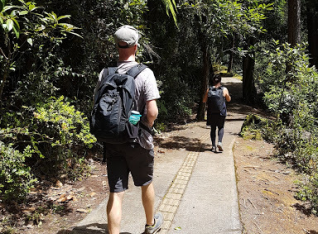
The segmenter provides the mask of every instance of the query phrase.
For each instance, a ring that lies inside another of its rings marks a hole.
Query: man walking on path
[[[213,76],[212,81],[213,86],[208,89],[203,99],[203,102],[208,104],[207,113],[207,125],[211,125],[211,130],[210,134],[212,143],[212,152],[216,152],[216,146],[218,149],[221,153],[223,150],[222,142],[224,133],[224,125],[227,112],[225,99],[228,103],[231,101],[231,97],[227,88],[221,85],[221,75],[217,74]],[[216,145],[216,128],[218,128],[218,144]]]
[[[107,206],[108,229],[110,234],[120,234],[120,225],[122,214],[122,207],[124,191],[128,189],[128,184],[129,172],[131,172],[135,186],[140,186],[142,193],[142,202],[146,217],[145,234],[152,234],[158,232],[163,222],[163,218],[161,214],[154,214],[155,194],[153,184],[154,149],[152,135],[146,130],[141,128],[141,133],[139,136],[138,143],[134,142],[129,142],[122,144],[105,144],[106,149],[107,167],[108,178],[110,193]],[[151,129],[158,114],[158,110],[156,102],[160,97],[154,74],[149,68],[145,68],[135,79],[136,88],[133,109],[140,112],[142,116],[141,123]],[[114,35],[116,46],[119,56],[117,64],[118,68],[116,72],[120,74],[126,73],[129,69],[138,64],[135,59],[137,50],[139,45],[138,42],[140,35],[137,30],[133,27],[126,25],[119,28]],[[104,70],[100,74],[96,89],[97,90],[103,77]]]

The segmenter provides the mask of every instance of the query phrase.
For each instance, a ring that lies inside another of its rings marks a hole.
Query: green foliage
[[[175,122],[182,121],[188,118],[192,113],[192,106],[193,100],[196,96],[196,90],[191,88],[183,79],[184,74],[176,69],[173,69],[174,72],[180,76],[171,76],[166,78],[164,74],[162,74],[162,85],[160,89],[162,90],[161,97],[162,100],[158,101],[159,114],[160,112],[158,121],[168,122],[171,121]]]
[[[87,118],[79,111],[61,96],[59,99],[51,98],[46,102],[38,103],[36,108],[26,107],[20,112],[7,112],[1,116],[1,125],[6,127],[1,129],[0,134],[0,139],[11,147],[17,148],[21,153],[17,154],[18,150],[14,152],[21,158],[20,162],[24,162],[24,158],[29,158],[26,163],[29,166],[26,172],[30,172],[30,170],[38,176],[44,175],[57,177],[63,174],[67,174],[69,179],[75,179],[83,173],[86,169],[84,158],[86,151],[92,147],[96,140],[89,132],[89,126]],[[15,168],[5,161],[5,158],[1,158],[0,162],[15,171]],[[16,191],[19,187],[13,187],[9,190]],[[21,192],[21,197],[26,194]]]
[[[166,14],[169,15],[169,11],[173,17],[174,21],[177,27],[177,16],[176,14],[177,8],[175,0],[162,0],[162,1],[164,4],[166,8]]]
[[[51,170],[55,170],[57,167],[60,172],[58,173],[66,173],[69,177],[74,179],[82,173],[85,168],[82,168],[84,161],[83,157],[87,149],[91,148],[96,141],[95,137],[90,134],[88,121],[84,114],[79,111],[61,96],[59,99],[52,98],[45,103],[39,104],[34,112],[34,124],[36,127],[34,130],[40,133],[41,139],[37,138],[33,140],[33,146],[40,157],[45,158],[40,160],[41,163],[51,162],[56,167],[48,170],[48,172],[55,173]]]
[[[274,125],[272,121],[268,119],[266,119],[254,114],[249,114],[251,115],[247,115],[245,119],[241,129],[240,134],[244,139],[251,139],[256,140],[267,139],[272,139],[273,137],[271,133],[267,131]]]
[[[307,54],[306,55],[305,44],[295,48],[290,48],[288,44],[284,44],[279,47],[277,40],[268,47],[270,48],[263,48],[262,59],[258,66],[257,83],[261,92],[264,92],[264,100],[268,108],[275,113],[280,114],[282,118],[286,115],[294,119],[294,124],[297,124],[306,129],[311,129],[314,125],[315,119],[312,118],[317,117],[317,100],[318,74],[314,67],[309,67],[309,58]],[[287,69],[290,69],[287,75],[285,72]],[[290,122],[290,120],[285,120],[285,122]]]
[[[58,16],[53,12],[49,13],[45,12],[40,13],[39,9],[34,2],[24,2],[23,0],[19,0],[16,5],[11,1],[3,1],[0,16],[0,38],[4,38],[4,42],[0,48],[0,60],[4,62],[0,68],[1,79],[0,94],[0,99],[1,101],[3,91],[8,78],[12,78],[9,74],[13,72],[24,62],[23,52],[27,51],[31,49],[46,51],[47,52],[63,39],[65,39],[67,34],[70,34],[78,36],[74,31],[77,27],[67,23],[61,23],[60,21],[70,18],[70,15]],[[33,67],[38,65],[35,60],[33,64]],[[27,60],[37,59],[37,57],[32,57]]]
[[[32,178],[45,178],[42,176],[57,177],[63,174],[67,174],[69,179],[75,179],[87,170],[84,156],[96,140],[89,132],[88,122],[84,114],[71,105],[69,100],[58,93],[67,93],[63,86],[66,77],[71,77],[74,84],[83,83],[78,81],[88,72],[79,73],[69,66],[65,66],[61,51],[62,41],[71,36],[80,40],[81,36],[75,32],[78,28],[71,24],[71,18],[69,14],[59,15],[50,10],[46,11],[33,2],[15,1],[2,1],[0,7],[0,75],[1,79],[0,84],[1,113],[0,118],[0,139],[5,147],[9,149],[13,148],[22,169],[25,167],[25,175],[21,176],[21,180],[26,180],[19,184],[13,182],[5,185],[6,193],[20,194],[19,202],[27,195],[28,183],[33,183]],[[13,170],[12,176],[14,176],[17,167],[12,157],[0,158],[1,165],[8,165],[7,171]],[[1,95],[4,90],[5,95]]]
[[[7,146],[2,142],[0,140],[0,156],[1,154],[0,163],[0,191],[2,200],[7,201],[20,201],[24,199],[29,192],[32,186],[36,180],[33,176],[30,168],[25,162],[26,158],[32,157],[33,151],[29,145],[24,149],[23,154],[13,148],[12,149],[12,145]]]
[[[146,1],[141,0],[121,1],[79,1],[58,1],[50,2],[38,0],[37,3],[20,1],[6,1],[2,0],[0,6],[0,63],[1,90],[0,139],[6,147],[14,148],[24,160],[20,167],[26,166],[30,175],[39,178],[52,177],[56,178],[66,174],[68,179],[75,179],[82,176],[88,170],[85,159],[87,152],[91,150],[96,140],[89,132],[89,127],[86,115],[89,115],[93,90],[99,71],[111,61],[115,59],[115,51],[112,35],[116,28],[124,24],[132,24],[142,31],[146,28],[142,16],[147,10]],[[15,187],[8,183],[5,190],[16,191],[23,197],[28,193],[24,192],[19,193],[19,186]],[[75,32],[78,28],[73,25],[81,26],[85,41]],[[30,149],[33,154],[28,154],[24,149]],[[21,184],[21,191],[27,191]],[[143,56],[143,48],[138,55]],[[143,37],[143,41],[147,42],[147,37]],[[39,6],[42,2],[43,8]]]
[[[163,123],[156,123],[155,128],[156,126],[155,130],[157,134],[158,132],[160,134],[162,132],[166,132],[164,131],[168,130],[167,125]]]
[[[317,187],[318,161],[318,111],[317,107],[318,97],[318,73],[315,67],[309,67],[309,57],[306,52],[306,44],[300,45],[292,49],[288,44],[280,45],[277,40],[268,45],[264,44],[260,45],[261,51],[257,56],[257,83],[259,91],[263,93],[265,103],[267,107],[277,118],[276,126],[272,126],[272,132],[277,132],[269,138],[276,146],[279,156],[283,159],[292,163],[300,171],[309,175],[310,179],[302,185],[302,189],[297,196],[303,200],[308,200],[312,205],[312,211],[317,213],[318,201]]]
[[[263,40],[263,38],[268,41],[273,39],[283,41],[287,41],[287,37],[288,33],[287,31],[288,27],[287,24],[288,20],[287,7],[288,5],[286,0],[266,0],[265,2],[270,3],[268,2],[273,3],[273,9],[270,11],[266,11],[265,14],[266,19],[263,21],[264,25],[264,29],[266,29],[266,33],[261,35]]]
[[[67,146],[72,143],[73,144],[84,144],[92,148],[92,144],[97,140],[89,133],[89,127],[87,118],[79,111],[75,110],[74,106],[71,106],[69,102],[65,101],[63,95],[58,99],[53,98],[46,103],[39,104],[34,113],[35,123],[40,129],[42,125],[45,128],[52,128],[54,131],[48,131],[47,135],[49,139],[54,136],[54,142],[52,142],[52,147],[59,146]]]
[[[281,126],[279,122],[275,122],[269,119],[264,118],[254,114],[249,114],[251,115],[247,115],[242,126],[240,134],[244,139],[248,139],[259,140],[263,139],[269,141],[274,141],[277,137],[277,132],[280,127]]]
[[[318,185],[318,173],[315,173],[315,174],[311,176],[308,178],[308,182],[306,184],[302,183],[299,183],[300,187],[301,185],[301,190],[297,193],[296,198],[303,201],[309,201],[312,206],[311,207],[311,212],[316,215],[318,214],[318,195],[317,191]]]
[[[220,36],[237,34],[243,36],[247,35],[250,36],[256,35],[255,32],[263,32],[267,31],[261,26],[261,23],[265,18],[264,12],[273,10],[272,3],[267,4],[263,3],[258,3],[258,1],[244,1],[244,4],[239,1],[217,0],[219,1],[195,1],[195,4],[186,1],[180,6],[186,10],[194,11],[200,21],[199,27],[202,32],[205,32],[204,36],[209,40],[214,40]]]

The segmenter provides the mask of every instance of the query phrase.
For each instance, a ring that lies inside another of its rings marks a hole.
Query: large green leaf
[[[17,28],[20,29],[20,26],[18,22],[15,18],[11,18],[12,21],[14,22],[15,26],[19,27]]]
[[[6,27],[8,31],[11,31],[13,29],[14,23],[12,19],[8,19],[6,22],[7,27],[6,25]]]
[[[177,26],[176,8],[176,4],[175,0],[162,0],[164,4],[166,7],[166,12],[168,16],[169,14],[169,10],[171,14],[172,15],[176,25]]]
[[[71,18],[71,15],[64,15],[57,18],[58,21],[65,18]]]
[[[16,24],[15,26],[14,24],[13,29],[17,38],[19,38],[20,34],[19,29],[16,28]]]
[[[19,14],[20,16],[28,14],[28,11],[23,11],[19,12]]]
[[[3,7],[3,8],[1,12],[3,13],[11,9],[16,8],[18,7],[15,6],[7,6]]]

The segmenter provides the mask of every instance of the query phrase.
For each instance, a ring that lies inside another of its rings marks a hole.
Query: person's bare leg
[[[154,189],[152,181],[150,184],[143,186],[142,187],[142,201],[146,217],[147,226],[148,225],[153,225],[154,223],[154,210],[155,194]]]
[[[120,225],[122,213],[122,204],[123,200],[124,192],[120,192],[118,193],[110,193],[107,206],[107,210],[108,226],[109,234],[119,234],[120,232]]]

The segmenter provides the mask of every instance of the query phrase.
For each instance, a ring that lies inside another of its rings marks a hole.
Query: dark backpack
[[[216,88],[213,86],[209,88],[208,95],[208,114],[223,114],[221,113],[225,112],[225,98],[223,95],[223,89],[225,89],[221,86],[217,88]]]
[[[133,107],[133,103],[135,95],[135,77],[143,71],[147,66],[143,64],[138,64],[130,69],[126,74],[117,74],[117,67],[111,67],[103,70],[101,83],[96,93],[94,100],[94,105],[91,116],[90,127],[90,132],[100,141],[113,144],[121,144],[127,142],[129,139],[137,137],[138,133],[138,127],[131,124],[128,120]]]

